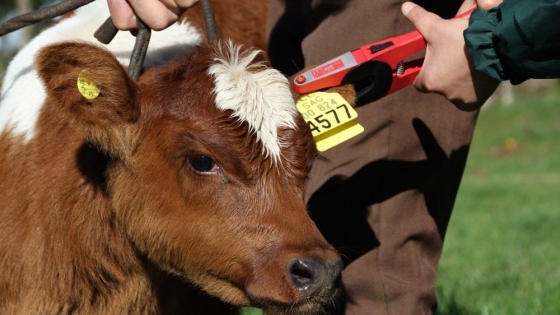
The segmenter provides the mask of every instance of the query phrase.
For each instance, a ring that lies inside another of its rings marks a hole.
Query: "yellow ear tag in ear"
[[[95,99],[100,93],[100,87],[90,79],[87,76],[87,69],[83,69],[78,76],[77,84],[80,94],[85,98],[91,100],[91,99]]]
[[[298,110],[308,124],[312,132],[318,151],[325,151],[363,132],[364,128],[356,120],[358,114],[339,93],[315,92],[302,96],[296,103]]]

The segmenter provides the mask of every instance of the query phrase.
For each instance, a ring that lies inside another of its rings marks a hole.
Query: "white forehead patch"
[[[233,110],[232,116],[241,121],[246,121],[249,125],[250,131],[256,134],[257,140],[262,142],[265,154],[272,157],[275,162],[279,160],[281,147],[284,145],[284,141],[278,137],[278,128],[283,127],[294,129],[296,128],[295,120],[296,108],[287,78],[278,71],[267,67],[261,62],[253,62],[255,57],[259,54],[260,50],[250,50],[242,53],[240,46],[228,41],[226,45],[227,51],[223,51],[222,46],[216,51],[215,63],[209,69],[209,74],[214,77],[216,102],[218,108],[222,110]]]

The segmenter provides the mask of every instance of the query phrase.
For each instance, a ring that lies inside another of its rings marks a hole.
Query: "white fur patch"
[[[98,27],[110,16],[106,1],[99,0],[77,9],[71,17],[61,20],[57,24],[41,33],[19,52],[10,64],[5,75],[0,96],[0,133],[4,130],[11,127],[16,135],[23,135],[27,141],[33,138],[35,132],[37,119],[46,97],[46,92],[35,68],[34,57],[41,48],[54,43],[66,41],[83,41],[103,46],[93,36]],[[156,67],[164,64],[175,56],[189,52],[202,41],[201,35],[191,24],[186,23],[182,24],[175,24],[161,32],[152,32],[150,43],[144,65],[148,67]],[[134,46],[135,38],[128,32],[119,32],[110,44],[105,47],[114,54],[123,65],[128,65],[131,52]]]
[[[254,63],[254,58],[261,52],[257,50],[252,50],[246,53],[241,52],[241,47],[228,40],[227,45],[228,52],[224,52],[221,48],[216,52],[215,63],[209,69],[209,74],[214,76],[216,101],[217,107],[222,110],[233,110],[232,116],[239,120],[248,122],[250,131],[256,133],[257,139],[261,141],[266,155],[272,157],[275,162],[279,160],[280,152],[283,142],[278,136],[278,127],[296,128],[295,120],[296,108],[287,78],[275,69],[267,68],[261,63]]]

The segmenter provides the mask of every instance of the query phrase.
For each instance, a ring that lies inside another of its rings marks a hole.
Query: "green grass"
[[[263,311],[261,309],[253,307],[239,307],[238,310],[239,315],[263,315]]]
[[[560,91],[553,91],[541,96],[521,97],[511,106],[492,105],[481,112],[472,145],[468,163],[447,234],[439,269],[438,289],[439,315],[507,315],[560,314],[560,207]]]

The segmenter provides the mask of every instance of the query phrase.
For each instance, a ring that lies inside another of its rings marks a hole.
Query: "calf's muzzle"
[[[342,269],[342,263],[340,260],[328,261],[323,261],[316,259],[303,259],[295,258],[288,266],[288,275],[293,285],[300,293],[302,298],[305,299],[314,296],[319,296],[328,294],[334,290]]]

